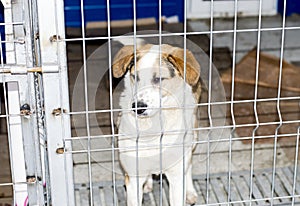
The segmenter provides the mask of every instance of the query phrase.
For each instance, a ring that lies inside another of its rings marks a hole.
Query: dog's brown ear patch
[[[188,50],[186,50],[186,81],[189,85],[193,86],[196,85],[199,79],[200,75],[200,66],[199,64],[192,53]],[[184,58],[184,49],[175,47],[172,47],[171,52],[168,56],[168,61],[170,61],[178,70],[181,76],[184,77],[184,63],[185,65]]]
[[[119,78],[123,76],[126,73],[127,69],[131,62],[134,57],[133,52],[134,54],[134,49],[132,45],[127,45],[118,51],[119,52],[115,55],[112,66],[113,75],[115,78]]]

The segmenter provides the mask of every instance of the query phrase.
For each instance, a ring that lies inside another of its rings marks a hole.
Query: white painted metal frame
[[[71,136],[70,129],[70,116],[62,112],[58,115],[55,115],[54,110],[59,109],[63,111],[69,111],[69,102],[66,57],[66,49],[65,42],[60,40],[65,38],[64,15],[64,5],[62,0],[49,1],[37,0],[40,48],[41,52],[41,67],[49,72],[42,75],[44,91],[45,113],[46,131],[48,143],[49,169],[51,189],[51,201],[52,205],[75,205],[74,200],[72,156],[64,151],[71,151],[71,146],[69,142],[65,142],[64,139]]]
[[[25,159],[24,155],[22,130],[20,112],[20,104],[18,82],[8,82],[7,85],[8,108],[7,113],[9,115],[8,122],[9,142],[10,150],[11,168],[14,186],[14,200],[15,204],[24,204],[27,197],[26,173],[25,168]]]
[[[13,205],[23,205],[30,200],[30,203],[35,205],[39,204],[44,205],[44,197],[41,169],[38,165],[41,165],[40,152],[40,146],[37,138],[37,134],[34,129],[35,121],[31,115],[25,116],[20,115],[20,111],[21,105],[27,104],[34,109],[34,91],[30,81],[31,75],[26,75],[27,67],[32,67],[32,53],[30,49],[26,51],[27,48],[32,48],[31,33],[29,17],[30,10],[22,10],[28,5],[21,1],[12,3],[9,0],[0,2],[4,5],[5,25],[5,40],[1,40],[1,43],[5,43],[6,49],[6,64],[4,64],[4,52],[1,46],[1,58],[0,81],[3,85],[3,90],[5,95],[4,101],[6,110],[5,115],[0,118],[7,118],[7,122],[11,167],[12,183],[1,183],[0,186],[11,185],[13,188]],[[25,41],[25,30],[28,38],[31,41]],[[10,74],[5,74],[8,70]]]

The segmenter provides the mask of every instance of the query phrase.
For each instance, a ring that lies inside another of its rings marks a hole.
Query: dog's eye
[[[160,78],[162,82],[164,80],[167,78],[160,77],[162,78],[158,77],[154,77],[152,81],[154,84],[159,84],[160,82]]]

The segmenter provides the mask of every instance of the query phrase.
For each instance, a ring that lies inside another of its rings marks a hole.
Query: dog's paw
[[[152,192],[153,188],[153,180],[151,177],[147,179],[143,187],[143,193],[147,193]]]
[[[197,191],[192,190],[194,191],[187,191],[186,196],[186,203],[192,205],[196,203],[197,201],[198,196],[196,192]]]

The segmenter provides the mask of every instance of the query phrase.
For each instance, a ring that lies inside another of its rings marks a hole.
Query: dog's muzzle
[[[138,114],[139,115],[145,115],[145,111],[147,110],[147,106],[148,106],[146,103],[139,101],[138,101],[136,106],[136,102],[133,102],[132,105],[132,110]]]

